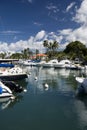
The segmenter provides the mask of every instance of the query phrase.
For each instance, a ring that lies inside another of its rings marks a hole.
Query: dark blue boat
[[[0,67],[10,67],[11,68],[15,66],[13,64],[5,63],[0,63]]]

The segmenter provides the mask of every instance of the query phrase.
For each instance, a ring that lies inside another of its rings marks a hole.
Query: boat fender
[[[0,94],[2,94],[3,90],[1,86],[0,87]]]

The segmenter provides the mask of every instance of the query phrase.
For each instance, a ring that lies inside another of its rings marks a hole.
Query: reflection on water
[[[1,98],[0,101],[0,109],[3,110],[7,108],[11,108],[17,103],[21,101],[23,97],[22,95],[19,95],[14,98],[16,99],[6,98]]]
[[[71,90],[73,91],[74,87],[76,84],[74,75],[78,74],[77,73],[76,71],[72,71],[64,69],[58,69],[56,70],[53,68],[46,69],[40,68],[33,67],[35,68],[29,67],[31,68],[27,68],[29,73],[31,72],[31,73],[28,78],[27,81],[29,82],[29,86],[32,86],[32,89],[34,85],[34,89],[36,87],[38,92],[44,92],[44,90],[54,91],[53,90],[60,92],[64,92],[65,93],[66,91],[67,93],[72,91]],[[47,88],[43,86],[45,86],[46,83],[48,86]],[[72,82],[74,83],[71,83]]]
[[[87,130],[87,96],[83,96],[85,97],[77,97],[77,101],[76,99],[74,103],[76,111],[78,118],[79,123],[82,130]]]
[[[1,110],[5,110],[4,109],[13,107],[16,103],[21,101],[23,97],[23,93],[27,92],[26,91],[19,93],[14,93],[14,97],[16,98],[12,99],[9,97],[4,98],[6,97],[3,98],[0,98],[0,106]],[[17,81],[15,82],[24,88],[24,90],[28,90],[27,89],[28,82],[27,82],[24,80],[19,80],[21,81]]]
[[[0,122],[2,122],[0,125],[1,129],[5,130],[11,130],[11,129],[15,130],[19,130],[19,129],[23,130],[28,129],[35,130],[49,130],[47,129],[54,130],[82,130],[87,130],[87,97],[77,97],[76,94],[76,89],[78,85],[76,81],[75,80],[75,76],[77,76],[81,75],[81,71],[70,70],[49,68],[49,69],[44,68],[30,67],[26,67],[25,70],[28,74],[28,79],[17,82],[24,87],[26,90],[27,88],[27,93],[23,93],[17,94],[15,100],[8,100],[0,102]],[[11,122],[8,126],[2,124],[9,124],[7,123]]]

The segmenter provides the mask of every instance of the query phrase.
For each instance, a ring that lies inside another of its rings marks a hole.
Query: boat
[[[57,65],[58,61],[57,59],[52,59],[54,60],[51,60],[42,64],[43,69],[44,68],[47,68],[54,67],[56,63]]]
[[[84,67],[79,64],[69,63],[71,64],[67,64],[66,67],[66,69],[77,70],[84,70]]]
[[[39,67],[44,66],[42,65],[46,63],[47,62],[43,60],[41,61],[37,63],[36,62],[36,67]]]
[[[13,93],[18,93],[25,92],[28,91],[21,86],[13,81],[2,81],[2,83],[8,87]]]
[[[83,83],[85,79],[84,77],[77,77],[75,78],[78,83]]]
[[[0,98],[13,98],[14,97],[12,91],[9,89],[11,88],[9,88],[0,81]]]
[[[64,60],[62,60],[58,62],[58,63],[54,65],[54,68],[67,68],[65,67],[71,63],[72,62],[67,59]]]
[[[77,93],[80,94],[87,94],[87,78],[83,77],[77,77],[75,78],[76,80],[79,84],[78,88],[77,89]]]
[[[6,63],[0,63],[0,67],[6,67],[4,68],[10,67],[10,68],[14,67],[14,64]]]
[[[25,60],[23,63],[24,66],[32,66],[36,64],[31,60]]]
[[[23,63],[24,66],[36,66],[38,62],[39,63],[41,60],[40,59],[36,60],[32,60],[28,59],[30,60],[25,60]]]
[[[14,67],[9,69],[3,70],[5,71],[0,71],[0,79],[3,80],[9,80],[10,81],[15,80],[19,80],[27,78],[29,76],[24,72],[23,72],[22,68],[16,66]]]

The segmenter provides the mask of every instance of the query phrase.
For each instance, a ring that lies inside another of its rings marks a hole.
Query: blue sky
[[[51,41],[53,40],[57,40],[59,44],[59,49],[64,49],[68,43],[72,42],[73,41],[78,40],[82,42],[86,45],[87,43],[87,26],[86,28],[87,22],[87,0],[64,0],[66,1],[60,0],[0,0],[0,51],[7,52],[9,51],[16,52],[20,51],[28,47],[31,49],[35,50],[36,49],[40,49],[42,52],[44,49],[42,44],[45,39],[47,39]]]

